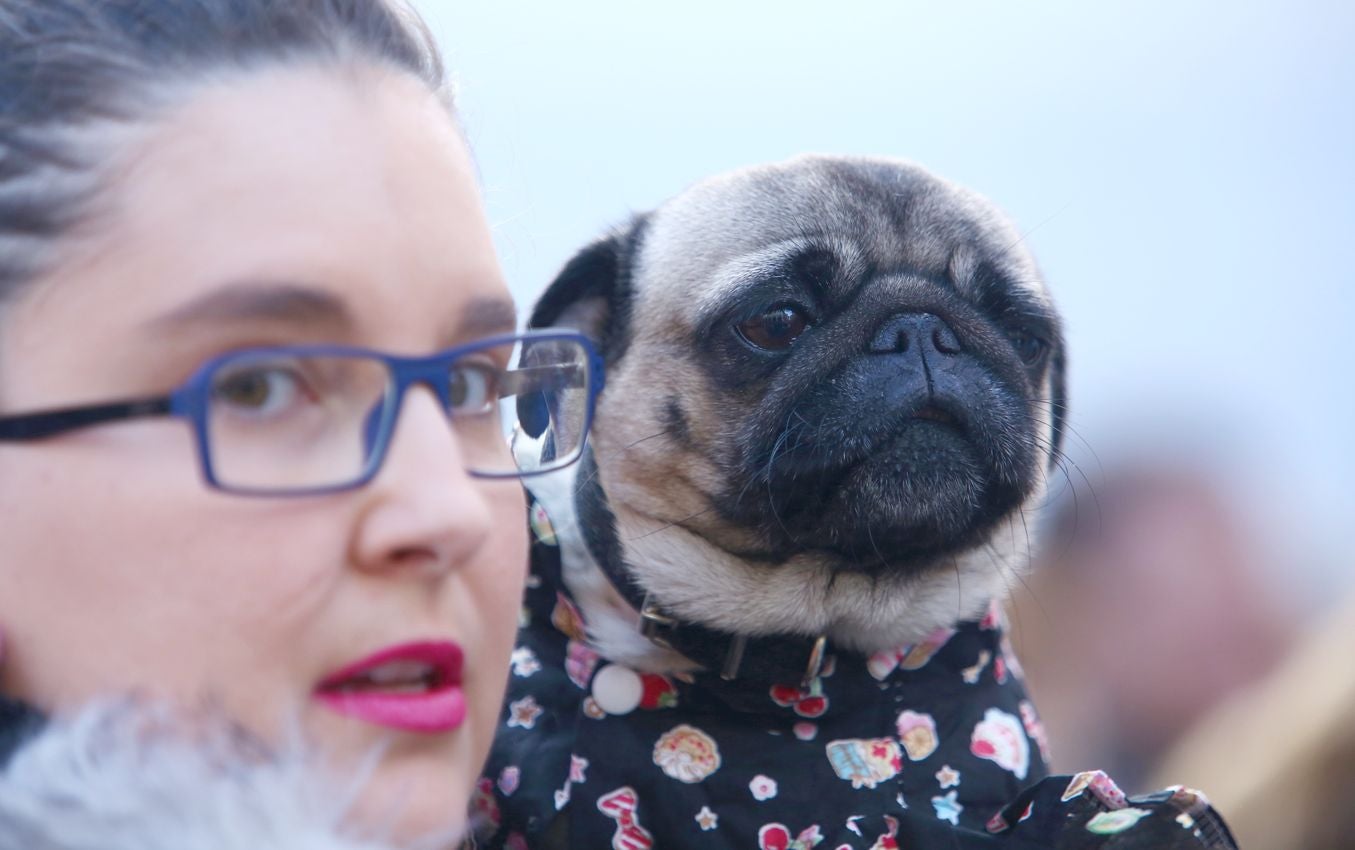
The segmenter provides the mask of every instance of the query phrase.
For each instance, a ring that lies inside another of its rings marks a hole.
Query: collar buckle
[[[653,643],[662,647],[670,649],[674,648],[669,636],[679,625],[678,620],[661,612],[651,600],[647,593],[642,603],[639,613],[640,618],[639,629],[641,635]]]
[[[720,677],[727,682],[736,678],[742,661],[747,642],[747,637],[743,635],[736,635],[730,642],[720,672]]]
[[[826,635],[820,635],[815,640],[811,649],[801,684],[802,690],[808,690],[814,679],[818,678],[822,669],[826,654],[827,640]]]

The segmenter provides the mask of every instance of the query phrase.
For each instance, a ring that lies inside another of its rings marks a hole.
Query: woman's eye
[[[302,391],[302,382],[299,376],[290,369],[274,366],[262,366],[240,370],[220,377],[213,386],[212,397],[214,402],[228,405],[238,412],[259,416],[275,414],[286,409],[296,402]]]
[[[1037,363],[1042,359],[1048,348],[1048,343],[1036,336],[1022,333],[1014,333],[1009,338],[1017,354],[1025,363],[1033,365]]]
[[[498,368],[487,364],[471,363],[454,365],[450,378],[449,396],[451,413],[461,415],[485,413],[493,409],[498,399],[497,384]]]
[[[805,312],[795,305],[776,305],[755,318],[739,323],[736,327],[740,336],[753,347],[768,351],[782,351],[788,349],[809,326],[810,322]]]

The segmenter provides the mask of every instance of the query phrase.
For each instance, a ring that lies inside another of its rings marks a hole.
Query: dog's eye
[[[1038,363],[1045,355],[1048,349],[1048,343],[1040,337],[1020,332],[1011,334],[1009,338],[1018,356],[1026,363],[1032,365]]]
[[[810,324],[805,312],[794,305],[787,304],[774,306],[755,318],[737,324],[737,331],[744,340],[756,348],[771,351],[779,351],[788,349]]]

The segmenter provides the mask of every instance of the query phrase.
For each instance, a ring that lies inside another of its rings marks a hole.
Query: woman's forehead
[[[294,320],[345,321],[356,335],[393,324],[456,324],[470,304],[508,303],[468,153],[450,114],[421,81],[375,69],[342,71],[320,67],[262,71],[195,95],[163,119],[128,156],[89,235],[86,261],[67,265],[64,276],[85,307],[143,323],[213,305],[222,318],[243,319],[251,312],[285,314]],[[451,332],[429,326],[429,334]]]

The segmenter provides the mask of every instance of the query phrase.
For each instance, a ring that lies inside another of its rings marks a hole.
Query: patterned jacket
[[[533,564],[501,727],[475,801],[483,845],[522,849],[564,844],[580,850],[721,847],[773,850],[887,850],[891,848],[1234,848],[1226,828],[1201,794],[1180,787],[1130,800],[1101,772],[1049,777],[1044,730],[1023,688],[1020,668],[1003,633],[996,605],[985,619],[937,632],[921,643],[869,656],[837,652],[808,685],[724,679],[710,674],[675,677],[638,673],[599,657],[587,642],[583,622],[561,579],[560,551],[543,509],[532,504]]]

